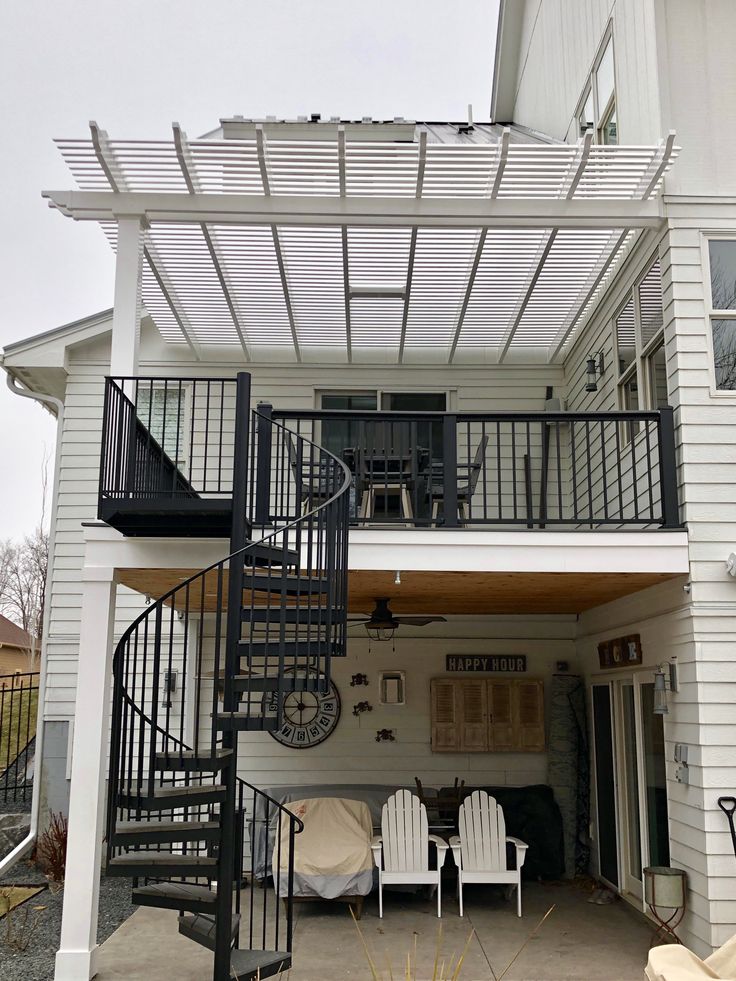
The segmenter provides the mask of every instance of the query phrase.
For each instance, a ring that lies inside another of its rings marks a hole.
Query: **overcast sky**
[[[93,118],[114,137],[167,137],[175,119],[192,138],[215,127],[220,117],[239,113],[246,116],[322,114],[373,118],[464,119],[468,102],[473,104],[476,120],[488,119],[498,0],[232,0],[8,0],[0,5],[0,172],[3,199],[0,223],[0,346],[52,328],[112,305],[113,257],[98,227],[74,222],[48,209],[39,192],[73,186],[52,138],[88,135],[87,122]],[[7,392],[4,372],[0,378],[0,539],[20,537],[34,528],[40,508],[39,478],[44,448],[53,456],[55,425],[48,412]]]

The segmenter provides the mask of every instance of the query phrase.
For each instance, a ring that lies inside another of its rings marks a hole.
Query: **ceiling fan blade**
[[[348,617],[347,622],[361,623],[368,622],[370,618],[365,616],[360,616],[358,617]]]
[[[398,616],[394,618],[401,624],[405,624],[417,626],[424,626],[434,622],[446,622],[446,618],[442,616],[410,617],[412,616]]]

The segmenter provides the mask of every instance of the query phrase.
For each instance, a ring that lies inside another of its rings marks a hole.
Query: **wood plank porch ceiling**
[[[402,572],[402,583],[398,587],[394,582],[394,572],[351,570],[349,574],[349,612],[354,613],[370,613],[376,597],[389,597],[394,614],[478,615],[483,614],[575,614],[679,576],[679,573],[547,573],[503,572]],[[118,582],[142,594],[158,598],[194,574],[196,570],[129,568],[118,571]],[[200,585],[190,587],[188,600],[190,613],[201,609],[211,613],[217,609],[217,575],[209,574],[203,599]],[[177,596],[176,606],[182,610],[187,601],[183,589]],[[221,595],[227,596],[226,571]],[[259,596],[265,606],[268,599],[261,592]]]
[[[414,142],[365,142],[348,138],[340,126],[335,140],[268,140],[263,127],[255,126],[255,138],[189,140],[176,123],[170,140],[114,140],[93,123],[91,138],[56,141],[82,192],[112,192],[103,212],[73,214],[99,220],[113,248],[117,247],[115,215],[143,207],[144,305],[166,341],[188,345],[197,358],[205,348],[236,346],[247,360],[401,362],[502,361],[506,358],[540,362],[560,360],[638,232],[631,208],[654,197],[677,151],[673,136],[654,146],[598,146],[587,136],[576,145],[514,142],[506,130],[498,142],[457,144],[429,143],[423,131]],[[206,214],[229,197],[243,214]],[[51,202],[67,214],[61,193],[49,192]],[[165,210],[145,210],[158,194]],[[570,206],[546,209],[551,202]],[[660,220],[653,210],[646,221]]]

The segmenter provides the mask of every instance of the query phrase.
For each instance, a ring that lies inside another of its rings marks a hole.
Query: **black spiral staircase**
[[[133,903],[178,911],[178,932],[214,952],[213,980],[267,978],[291,967],[294,839],[303,825],[290,811],[238,776],[238,732],[269,732],[282,726],[282,702],[285,692],[327,690],[332,657],[345,655],[349,471],[335,456],[273,420],[268,405],[250,410],[249,375],[238,374],[232,462],[232,519],[230,555],[191,576],[153,602],[126,630],[115,651],[107,836],[107,873],[133,879]],[[127,444],[138,448],[118,462],[118,484],[126,487],[126,500],[156,501],[157,487],[142,472],[159,474],[150,454],[165,456],[171,484],[192,513],[192,489],[150,434],[143,452],[134,398],[108,380],[105,433],[126,431]]]

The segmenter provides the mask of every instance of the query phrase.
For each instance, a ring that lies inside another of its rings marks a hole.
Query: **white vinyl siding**
[[[514,122],[572,143],[579,137],[577,112],[581,95],[593,69],[596,54],[611,19],[616,66],[616,103],[619,143],[644,143],[661,138],[656,56],[654,0],[588,0],[582,3],[570,3],[563,0],[535,0],[525,4],[518,64],[517,91],[512,117]]]

